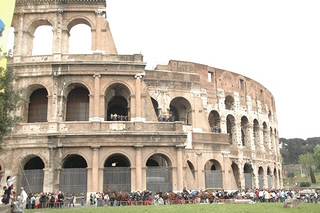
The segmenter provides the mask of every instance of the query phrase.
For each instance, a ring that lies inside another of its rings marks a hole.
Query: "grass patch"
[[[288,212],[293,213],[299,213],[303,212],[314,213],[319,213],[320,204],[305,203],[301,204],[298,209],[291,209],[283,208],[283,203],[257,203],[255,204],[200,204],[190,205],[192,204],[184,205],[175,205],[153,206],[132,206],[110,207],[100,207],[96,208],[92,207],[78,208],[48,209],[25,210],[26,213],[46,212],[47,213],[53,212],[55,213],[59,212],[64,213],[72,212],[83,213],[149,213],[172,213],[170,212],[179,213],[208,212],[231,213],[250,213],[254,212],[261,213],[267,213],[271,212],[274,213],[279,212],[284,213]]]

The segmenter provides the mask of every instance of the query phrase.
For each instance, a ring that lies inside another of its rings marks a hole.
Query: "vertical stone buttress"
[[[15,33],[19,34],[16,36],[15,34],[14,47],[14,62],[20,62],[22,55],[23,50],[23,46],[24,42],[23,43],[24,25],[24,14],[25,13],[21,12],[19,14],[19,27]]]
[[[93,111],[92,113],[93,119],[91,120],[96,121],[100,121],[100,117],[99,119],[100,113],[100,81],[101,75],[99,74],[95,74],[93,75],[94,79],[94,88],[93,103],[93,107],[91,104]]]
[[[196,180],[197,178],[196,182],[197,180],[197,189],[201,189],[203,185],[202,176],[203,175],[202,168],[199,168],[200,164],[200,159],[201,161],[202,154],[201,152],[197,152],[196,154],[197,158],[197,173],[196,173],[197,175]]]
[[[136,81],[135,82],[135,118],[133,118],[137,121],[141,120],[141,81],[142,75],[136,74],[135,77]]]
[[[245,189],[245,183],[244,168],[244,163],[240,163],[239,161],[239,172],[240,186],[239,186],[241,190],[244,189]]]
[[[98,146],[92,146],[92,177],[91,182],[92,186],[91,191],[95,192],[100,191],[98,187],[99,179],[98,170],[99,172],[99,160],[98,162],[99,156],[99,151],[100,147]]]
[[[255,150],[253,135],[253,123],[249,121],[249,122],[246,126],[246,130],[247,138],[246,136],[247,140],[246,142],[251,148],[251,150]]]
[[[54,60],[59,61],[61,60],[62,46],[62,30],[63,14],[63,10],[59,10],[57,11],[56,12],[56,17],[54,25],[53,34],[53,50]]]
[[[135,190],[141,190],[143,188],[142,185],[142,166],[141,157],[142,147],[144,146],[140,145],[136,145],[135,148],[136,162],[136,166],[135,183]]]
[[[102,49],[101,43],[102,39],[101,29],[102,21],[102,20],[104,16],[105,12],[100,10],[96,10],[98,11],[95,11],[96,15],[96,26],[95,39],[93,39],[92,44],[92,49],[96,51],[101,51]]]
[[[176,146],[177,150],[177,186],[176,190],[181,191],[182,191],[183,187],[183,155],[182,157],[183,153],[184,145],[178,145]]]

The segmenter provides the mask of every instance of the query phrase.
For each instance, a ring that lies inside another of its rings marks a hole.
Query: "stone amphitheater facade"
[[[158,65],[154,70],[146,70],[142,54],[126,55],[118,55],[106,15],[106,0],[17,0],[12,25],[15,29],[14,52],[8,63],[16,72],[19,78],[16,83],[17,88],[21,90],[24,101],[17,114],[24,119],[16,125],[11,136],[5,139],[5,154],[0,155],[0,161],[2,176],[17,175],[16,187],[24,186],[28,192],[56,192],[60,190],[68,194],[72,193],[104,191],[108,188],[131,191],[148,189],[152,190],[171,191],[212,188],[235,189],[258,188],[278,189],[283,187],[281,159],[274,97],[264,86],[246,76],[228,71],[196,63],[172,60],[166,65]],[[77,24],[85,24],[91,28],[92,39],[91,52],[87,54],[72,54],[68,52],[70,31]],[[32,55],[33,39],[36,28],[45,25],[52,26],[52,53],[47,55]],[[170,118],[169,122],[159,121],[159,116]],[[2,177],[2,186],[6,183]],[[114,114],[119,115],[116,121]]]

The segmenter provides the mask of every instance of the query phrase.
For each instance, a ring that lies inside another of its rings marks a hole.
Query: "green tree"
[[[310,167],[310,173],[311,181],[314,185],[316,183],[316,179],[311,166]]]
[[[314,149],[314,156],[315,164],[318,169],[320,169],[320,145],[317,145]]]
[[[299,163],[301,166],[306,175],[309,176],[310,174],[310,167],[313,166],[314,166],[314,161],[313,154],[312,154],[308,152],[309,153],[303,154],[302,153],[299,157]]]
[[[15,113],[14,113],[19,106],[22,100],[19,91],[15,89],[14,83],[16,79],[16,76],[12,68],[9,68],[5,69],[2,67],[0,67],[0,150],[3,150],[4,138],[4,137],[9,135],[10,134],[15,123],[19,121],[19,117],[15,116]]]

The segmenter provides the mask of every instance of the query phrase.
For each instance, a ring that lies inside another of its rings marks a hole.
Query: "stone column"
[[[182,157],[183,153],[184,145],[178,145],[176,146],[177,150],[177,166],[176,164],[177,168],[177,189],[178,191],[183,189],[183,161]]]
[[[61,60],[62,46],[62,32],[63,14],[63,10],[58,10],[56,13],[56,17],[53,32],[53,47],[52,52],[54,56],[54,60]]]
[[[227,134],[227,122],[226,117],[224,117],[220,116],[220,125],[221,133]]]
[[[22,55],[23,49],[23,41],[24,27],[23,29],[24,23],[24,14],[25,13],[21,12],[19,14],[19,25],[18,29],[14,29],[18,31],[14,33],[18,35],[16,36],[15,34],[14,45],[14,57],[18,56],[19,59],[18,59],[20,62],[20,56]]]
[[[240,184],[240,188],[241,190],[245,189],[245,180],[244,171],[244,167],[243,169],[244,164],[240,163],[239,164],[239,174]]]
[[[235,124],[235,129],[236,135],[235,135],[238,146],[238,147],[242,147],[242,143],[241,132],[241,121],[237,121],[236,119]]]
[[[94,88],[93,101],[93,105],[91,105],[93,109],[93,113],[92,116],[93,116],[92,120],[95,121],[100,121],[99,114],[100,116],[100,81],[101,75],[99,74],[95,74],[93,75],[94,79]]]
[[[91,188],[93,192],[98,192],[99,190],[98,186],[99,180],[99,152],[100,146],[91,146],[92,150],[92,181],[91,179],[92,188]]]
[[[253,125],[250,121],[250,123],[246,125],[246,133],[244,134],[248,134],[246,136],[247,141],[244,143],[246,143],[250,146],[251,150],[255,150],[253,135]]]
[[[268,167],[267,165],[266,169],[262,170],[264,171],[263,176],[263,188],[268,188],[269,187],[268,184]]]
[[[205,187],[204,181],[205,181],[203,177],[202,179],[203,172],[203,168],[199,168],[200,163],[200,159],[202,155],[202,153],[200,152],[196,152],[197,160],[197,175],[196,177],[197,181],[196,179],[197,183],[197,189],[201,189]]]
[[[96,31],[94,39],[95,41],[92,45],[92,50],[96,51],[98,50],[102,50],[101,46],[102,36],[101,27],[103,16],[104,18],[105,11],[100,10],[96,10],[98,11],[95,11],[96,15]]]
[[[230,151],[221,151],[221,154],[223,158],[223,164],[221,169],[222,177],[222,183],[223,183],[222,187],[225,188],[230,188],[231,184],[231,180],[230,176],[231,172],[230,173],[230,168],[227,168],[227,162],[229,161],[229,157]]]
[[[144,189],[142,187],[142,169],[141,154],[143,146],[141,145],[135,145],[135,147],[136,153],[135,151],[136,157],[136,168],[135,181],[136,179],[135,186],[135,190],[140,190]]]
[[[135,120],[136,120],[140,121],[141,119],[141,108],[142,110],[141,105],[141,84],[142,74],[137,74],[134,76],[136,80],[135,83]]]

